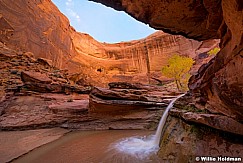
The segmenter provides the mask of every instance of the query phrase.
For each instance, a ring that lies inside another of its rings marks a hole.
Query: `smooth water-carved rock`
[[[105,112],[108,114],[120,114],[118,113],[126,114],[130,112],[135,112],[139,110],[145,110],[150,108],[163,107],[167,106],[169,100],[175,97],[178,92],[173,92],[167,91],[164,87],[145,85],[137,83],[133,84],[129,83],[118,82],[116,83],[109,83],[110,89],[104,88],[94,87],[90,94],[90,111],[96,113],[100,113]]]
[[[60,103],[49,105],[48,107],[53,113],[58,114],[68,115],[69,114],[76,114],[78,115],[83,114],[88,111],[88,105],[89,103],[87,99],[83,100],[74,100],[70,99],[66,102]]]
[[[183,110],[173,109],[172,111],[171,109],[170,115],[181,118],[187,122],[190,123],[192,123],[204,125],[223,131],[239,135],[243,135],[243,124],[240,123],[233,119],[226,116],[206,113],[194,112],[187,111]]]
[[[241,157],[242,151],[243,151],[242,140],[241,136],[221,131],[200,125],[196,124],[192,125],[187,124],[187,123],[179,118],[169,116],[161,139],[161,146],[160,144],[161,149],[158,153],[159,157],[171,162],[183,162],[181,163],[195,162],[197,156],[207,156],[216,157],[220,156],[235,157]]]

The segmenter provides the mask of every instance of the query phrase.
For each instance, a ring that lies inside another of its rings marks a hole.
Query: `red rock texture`
[[[181,34],[190,38],[198,40],[206,40],[212,38],[219,38],[219,33],[217,33],[218,29],[219,29],[223,19],[222,15],[221,0],[215,0],[211,1],[207,0],[200,1],[186,0],[177,1],[159,0],[152,0],[148,2],[147,0],[92,0],[90,1],[98,2],[102,3],[115,9],[125,11],[136,19],[145,23],[156,29],[162,30],[169,33],[177,34]]]
[[[9,47],[18,50],[34,52],[36,58],[44,58],[48,64],[50,63],[55,66],[62,69],[67,69],[71,73],[70,78],[75,83],[79,81],[80,84],[106,86],[107,83],[114,81],[123,81],[148,83],[148,82],[156,84],[156,79],[162,80],[166,78],[161,77],[161,67],[167,64],[167,60],[172,54],[177,53],[188,56],[193,57],[197,54],[216,46],[212,43],[207,49],[201,48],[202,42],[187,39],[179,35],[175,36],[164,33],[160,31],[153,34],[144,39],[134,41],[112,44],[100,43],[87,34],[76,32],[70,25],[68,20],[57,8],[50,0],[46,0],[40,1],[36,0],[32,1],[10,0],[4,0],[0,2],[0,41],[5,43]]]
[[[150,102],[142,101],[135,102],[140,105],[140,109],[134,109],[131,113],[131,110],[125,111],[124,107],[120,107],[111,117],[109,113],[101,114],[97,114],[97,112],[93,112],[89,109],[92,104],[89,99],[90,87],[86,87],[78,85],[71,85],[67,77],[68,73],[52,66],[48,60],[42,58],[34,59],[32,53],[17,51],[11,49],[0,43],[0,64],[1,68],[0,75],[0,130],[19,130],[43,128],[49,128],[57,126],[61,127],[86,130],[89,129],[139,129],[155,129],[156,125],[163,110],[161,107],[151,108],[152,106],[156,106],[157,100],[161,100],[159,96],[154,95],[146,96],[146,92],[150,90],[156,90],[157,94],[162,93],[156,86],[151,86],[139,84],[128,84],[110,83],[111,90],[105,91],[97,91],[93,94],[99,95],[113,93],[114,95],[109,97],[121,98],[125,99],[123,104],[126,108],[130,103],[130,108],[137,108],[135,104],[132,100],[141,99],[150,100]],[[130,92],[130,96],[121,97],[127,94],[125,89],[116,92],[117,88],[126,86],[136,89],[126,91]],[[118,108],[119,104],[115,109],[112,103],[107,102],[105,105],[111,108],[110,112]],[[90,99],[97,103],[97,99]],[[104,106],[104,101],[100,100]],[[138,95],[142,92],[143,96]],[[122,112],[126,114],[117,114]]]
[[[170,111],[170,115],[175,116],[181,118],[187,122],[195,123],[198,124],[202,124],[211,127],[215,129],[219,129],[219,130],[235,134],[239,135],[243,135],[243,124],[233,119],[226,116],[219,115],[213,114],[203,113],[199,113],[182,110],[176,109],[174,109]]]
[[[21,73],[21,77],[22,81],[27,82],[40,83],[44,84],[48,84],[52,83],[52,80],[45,75],[47,74],[43,74],[38,72],[25,71],[22,71]]]
[[[35,59],[33,58],[33,54],[28,52],[26,53],[19,51],[18,52],[0,43],[0,63],[1,67],[0,76],[0,98],[4,97],[4,92],[9,92],[14,91],[12,92],[24,91],[25,89],[37,92],[42,92],[47,93],[45,92],[65,93],[67,94],[72,92],[81,93],[89,93],[91,88],[89,87],[85,87],[78,85],[71,85],[71,83],[67,76],[68,76],[68,73],[50,65],[47,61],[41,58]]]
[[[58,67],[63,67],[67,65],[67,61],[71,56],[75,55],[75,51],[71,48],[72,44],[72,33],[74,33],[74,29],[69,25],[68,19],[61,14],[57,8],[49,0],[39,1],[33,1],[9,0],[11,1],[5,0],[0,2],[1,22],[5,22],[0,24],[1,34],[0,41],[6,43],[8,47],[15,49],[19,49],[23,51],[29,51],[34,52],[36,57],[42,57],[47,58],[52,60],[54,65]],[[2,37],[6,35],[6,33],[8,37]]]
[[[197,46],[202,47],[200,43],[193,41],[189,41],[180,36],[172,36],[159,32],[145,39],[129,42],[131,43],[105,44],[101,44],[86,34],[77,33],[69,24],[67,19],[49,0],[37,1],[4,0],[0,2],[0,9],[1,13],[0,20],[1,33],[0,41],[15,49],[21,49],[25,51],[34,51],[35,57],[43,57],[51,60],[54,66],[65,68],[78,72],[69,78],[76,82],[82,78],[82,82],[89,81],[94,84],[111,82],[113,80],[147,81],[147,73],[158,70],[164,63],[156,63],[158,60],[168,58],[163,56],[176,52],[189,54],[183,50],[190,48],[193,52],[189,55],[195,54],[195,50],[202,52]],[[146,3],[146,1],[117,1],[98,0],[119,10],[124,10],[137,19],[146,23],[149,23],[152,27],[166,31],[174,34],[179,33],[185,36],[199,40],[203,40],[211,38],[221,38],[221,51],[214,60],[207,65],[204,65],[195,76],[191,79],[190,86],[191,91],[198,103],[209,110],[222,113],[238,119],[242,119],[242,79],[240,71],[242,67],[241,54],[242,56],[242,4],[238,1],[229,2],[225,0],[221,1],[192,1],[188,2],[180,1],[173,2],[153,0],[153,3]],[[160,56],[160,51],[167,51]]]
[[[201,96],[200,100],[199,102],[205,106],[209,110],[213,112],[219,112],[237,119],[243,121],[243,77],[241,71],[243,67],[243,62],[242,58],[243,54],[243,30],[242,32],[243,27],[242,20],[243,22],[242,6],[242,2],[238,1],[235,1],[231,3],[228,1],[222,1],[223,16],[224,20],[222,23],[225,23],[223,27],[219,29],[222,35],[220,46],[221,46],[221,50],[218,54],[215,59],[202,69],[202,74],[192,77],[190,84],[190,88],[195,95],[196,96]]]
[[[243,149],[242,142],[242,136],[236,135],[231,134],[226,132],[222,132],[218,130],[200,125],[197,124],[189,125],[179,118],[174,118],[176,117],[169,116],[161,139],[160,149],[158,152],[159,157],[164,159],[162,161],[175,162],[183,162],[181,163],[196,162],[195,158],[199,156],[207,156],[216,157],[220,156],[235,157],[241,157]]]
[[[213,112],[217,112],[237,119],[241,121],[243,120],[243,79],[241,71],[243,67],[242,61],[243,51],[243,30],[243,13],[242,15],[243,6],[242,1],[238,0],[229,1],[227,0],[215,0],[211,1],[207,0],[197,1],[190,1],[184,0],[178,1],[156,0],[149,1],[143,0],[117,0],[113,1],[109,0],[93,0],[91,1],[99,2],[116,9],[125,11],[136,19],[148,24],[153,27],[174,34],[181,34],[189,38],[192,38],[198,40],[204,40],[213,38],[217,38],[221,39],[220,46],[221,50],[217,55],[215,59],[201,69],[199,74],[195,75],[190,81],[190,89],[201,108],[205,108]]]
[[[73,92],[80,93],[84,90],[66,83],[71,80],[75,83],[80,82],[86,84],[92,83],[96,84],[109,82],[113,80],[144,81],[148,80],[146,75],[161,68],[166,62],[158,62],[175,52],[188,55],[193,57],[197,54],[207,52],[208,42],[200,42],[188,40],[181,36],[173,36],[158,32],[144,39],[130,42],[113,44],[103,44],[96,41],[87,34],[78,33],[70,26],[68,21],[49,0],[38,1],[0,0],[0,41],[7,45],[10,49],[0,44],[0,63],[1,72],[0,88],[6,92],[0,91],[0,130],[15,130],[57,126],[80,129],[155,129],[162,112],[160,107],[144,107],[163,103],[164,93],[145,86],[130,84],[121,85],[117,84],[110,84],[110,89],[94,89],[90,97],[90,112],[88,112],[88,96],[74,95],[65,95]],[[101,2],[116,9],[125,11],[137,19],[157,29],[161,29],[172,34],[178,34],[201,41],[214,38],[222,39],[220,45],[221,50],[214,59],[200,68],[190,80],[190,91],[198,107],[208,110],[216,114],[202,114],[185,111],[179,116],[186,121],[169,116],[161,142],[161,150],[157,153],[163,160],[175,162],[195,162],[194,156],[217,156],[221,155],[238,157],[242,156],[242,130],[243,104],[243,74],[241,73],[243,66],[242,58],[243,54],[242,19],[242,12],[243,6],[241,0],[203,0],[199,1],[189,0],[172,1],[166,0],[92,0],[97,2]],[[55,66],[61,68],[68,68],[76,73],[68,76],[65,72],[54,68]],[[35,76],[32,71],[46,74],[44,79],[48,79],[46,84],[38,84],[43,78],[42,74]],[[116,109],[120,112],[128,103],[133,112],[129,109],[119,115]],[[115,110],[115,115],[101,114],[103,110],[110,112]],[[31,52],[33,52],[36,58],[40,57],[45,59],[34,60]],[[197,125],[190,125],[184,122],[194,123]],[[21,71],[26,75],[21,78]],[[46,95],[39,92],[50,92]],[[18,88],[26,88],[22,91]],[[12,91],[18,91],[15,95]],[[201,125],[211,126],[209,128]],[[60,94],[50,94],[54,92]]]

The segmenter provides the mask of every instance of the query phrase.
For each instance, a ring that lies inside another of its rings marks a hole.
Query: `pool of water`
[[[152,134],[154,134],[154,131],[128,130],[108,130],[104,131],[78,131],[72,132],[53,142],[38,148],[12,162],[19,163],[77,163],[134,163],[161,162],[159,158],[157,157],[156,152],[158,149],[152,145],[150,141],[153,139]]]

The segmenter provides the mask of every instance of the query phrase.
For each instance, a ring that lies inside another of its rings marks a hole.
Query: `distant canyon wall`
[[[112,81],[123,81],[147,83],[149,80],[147,74],[152,74],[152,76],[162,80],[161,71],[162,66],[166,65],[169,57],[175,53],[186,56],[195,57],[197,53],[202,53],[217,45],[217,41],[213,41],[203,48],[203,42],[187,39],[182,36],[166,34],[159,31],[143,39],[132,41],[112,44],[104,43],[100,43],[87,34],[76,32],[67,19],[50,0],[35,0],[31,1],[13,0],[2,0],[0,3],[0,41],[12,48],[24,51],[29,51],[34,53],[35,57],[40,57],[52,60],[53,65],[59,68],[66,69],[71,73],[76,75],[76,82],[80,79],[85,83],[103,86]]]

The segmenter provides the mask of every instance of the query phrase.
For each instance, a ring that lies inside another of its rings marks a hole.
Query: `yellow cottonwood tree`
[[[220,48],[215,47],[217,48],[212,49],[208,52],[206,53],[209,55],[216,55],[220,50]]]
[[[168,65],[163,67],[162,70],[162,74],[167,77],[172,78],[173,78],[175,82],[178,89],[179,90],[185,89],[187,86],[188,81],[190,76],[189,71],[191,68],[194,62],[192,58],[187,57],[178,55],[179,54],[174,54],[168,61]]]

